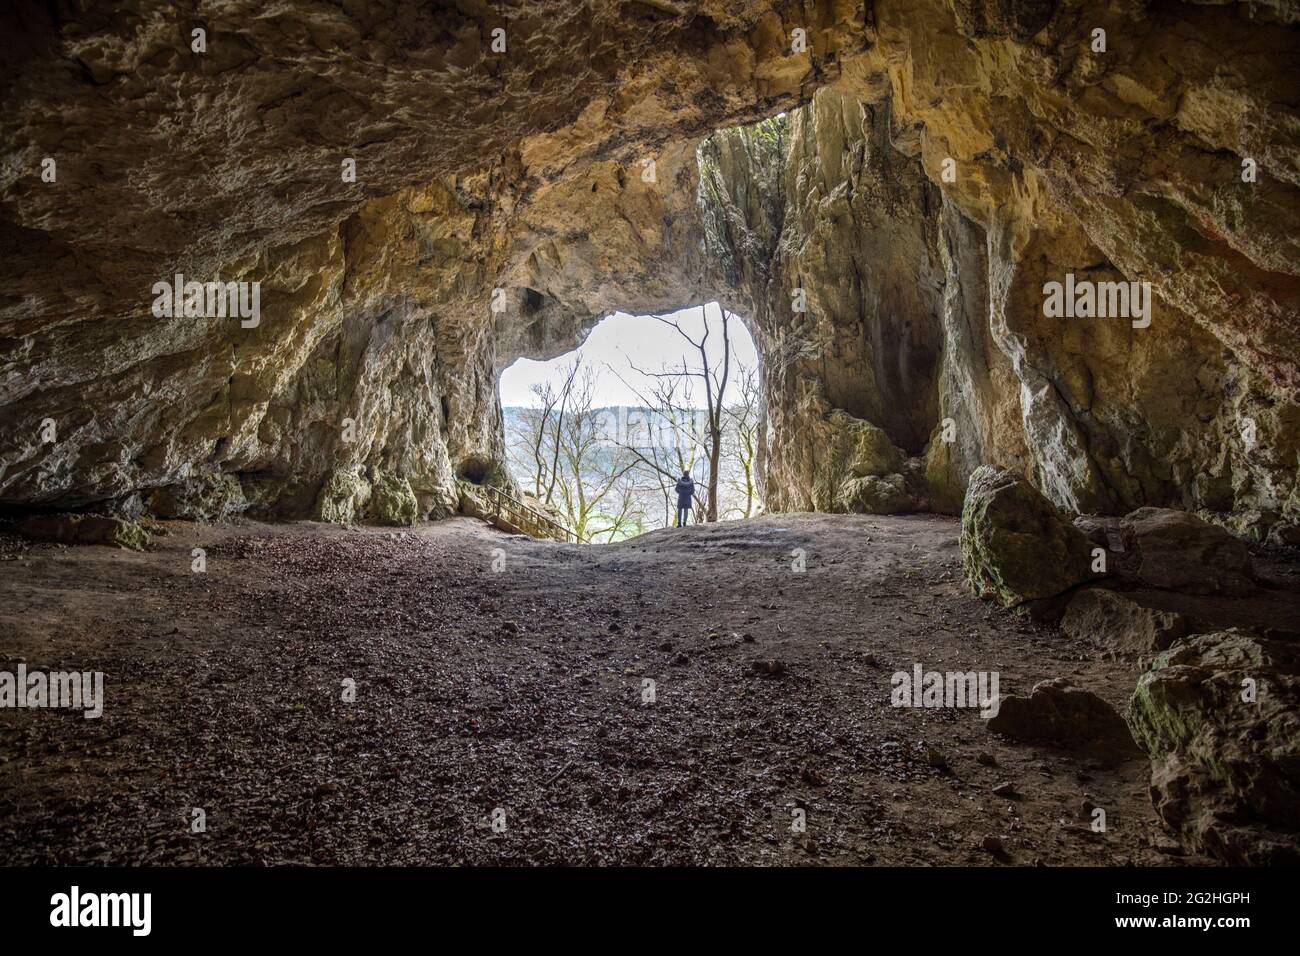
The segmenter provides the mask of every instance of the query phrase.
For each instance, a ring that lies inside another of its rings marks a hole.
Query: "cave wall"
[[[700,138],[720,125],[760,118],[804,100],[825,76],[787,53],[783,16],[764,3],[663,4],[532,2],[494,11],[399,2],[342,8],[212,0],[180,13],[171,5],[145,2],[100,9],[18,2],[3,11],[3,164],[0,168],[0,503],[23,507],[135,507],[154,490],[235,474],[267,513],[347,517],[366,504],[367,484],[392,468],[431,504],[454,493],[448,476],[467,470],[491,476],[503,461],[494,374],[518,354],[548,355],[566,348],[608,308],[689,299],[698,265],[664,269],[662,257],[687,260],[688,216],[669,222],[672,208],[693,209],[693,195],[671,196]],[[261,281],[263,317],[256,329],[217,319],[159,319],[150,314],[152,284],[177,273],[200,280]],[[799,14],[825,51],[864,45],[859,11],[829,6]],[[491,30],[508,26],[506,54],[491,50]],[[641,158],[658,160],[656,184],[641,181]],[[57,181],[40,179],[45,158],[57,161]],[[355,159],[356,182],[343,180],[340,164]],[[195,28],[207,30],[203,53],[192,47]],[[357,438],[341,440],[347,418]]]
[[[785,171],[799,182],[839,186],[834,198],[788,192],[778,242],[750,244],[776,260],[755,309],[784,311],[775,326],[802,357],[787,380],[767,370],[775,421],[768,493],[779,507],[835,508],[862,478],[898,467],[909,496],[857,496],[865,510],[894,510],[907,504],[956,511],[972,468],[987,461],[1025,474],[1056,503],[1073,511],[1115,513],[1150,504],[1200,510],[1254,536],[1296,537],[1298,422],[1294,375],[1297,264],[1282,209],[1296,209],[1296,33],[1292,14],[1224,5],[1190,11],[1180,4],[957,6],[876,4],[871,12],[880,45],[864,56],[866,80],[852,66],[793,120],[795,128],[820,131],[815,149],[794,136]],[[1149,328],[1120,319],[1049,319],[1042,313],[1044,285],[1069,273],[1081,279],[1150,281],[1155,296]],[[888,411],[835,390],[837,379],[869,389],[884,367],[915,355],[897,344],[908,334],[931,342],[936,316],[940,327],[936,416],[927,391],[911,392],[894,379],[882,392]],[[859,362],[806,318],[788,314],[788,292],[810,277],[823,295],[814,323],[853,328],[874,358]],[[920,482],[909,458],[919,450],[898,429],[899,403],[907,413],[939,423],[922,453]],[[885,431],[905,461],[854,440],[846,463],[835,432],[861,433],[860,418]],[[846,110],[863,110],[869,121],[845,143],[821,134]],[[912,157],[942,199],[910,182],[908,164],[893,153]],[[1246,156],[1271,168],[1250,184],[1240,174]],[[1092,55],[1087,42],[1100,25],[1110,40],[1106,55]],[[874,151],[892,158],[882,163],[844,161]],[[1203,53],[1209,48],[1238,55],[1229,66]],[[908,299],[889,298],[894,286],[916,290]],[[888,81],[877,89],[876,63],[884,63]],[[892,341],[875,331],[893,325]]]
[[[1158,304],[1160,323],[1141,329],[1124,319],[1054,319],[1042,315],[1043,284],[1070,273],[1097,281],[1124,279],[1068,212],[1057,208],[1028,227],[1003,207],[987,229],[966,216],[889,137],[889,101],[867,104],[828,88],[790,117],[783,162],[755,161],[762,135],[751,129],[722,131],[705,143],[703,171],[723,185],[702,198],[711,254],[760,332],[771,418],[768,494],[777,509],[862,510],[959,510],[967,477],[980,463],[994,463],[1028,475],[1053,501],[1073,511],[1114,514],[1150,504],[1233,514],[1262,532],[1293,512],[1296,407],[1187,314]],[[907,495],[862,496],[862,478],[892,476]],[[1238,430],[1247,418],[1260,428],[1254,448],[1245,448]],[[860,437],[868,425],[882,430],[893,448]],[[807,314],[792,309],[792,292],[802,288],[809,298]],[[778,180],[778,189],[752,182],[754,176]],[[1012,248],[1022,228],[1030,228],[1022,249]]]
[[[1058,504],[1084,511],[1115,511],[1152,503],[1230,513],[1238,529],[1295,535],[1297,442],[1296,415],[1297,258],[1285,211],[1297,208],[1297,9],[1292,5],[1097,4],[877,5],[873,8],[896,114],[909,122],[893,141],[918,156],[933,179],[945,157],[957,159],[957,181],[941,184],[947,199],[988,235],[989,319],[997,346],[1015,369],[1028,462],[1017,463],[1016,442],[996,437],[987,459],[1023,471]],[[1069,272],[1150,282],[1156,297],[1151,326],[1141,330],[1107,320],[1044,321],[1041,284]],[[1107,53],[1093,54],[1089,41],[1097,28],[1106,30]],[[1242,162],[1249,157],[1259,165],[1257,182],[1243,182]]]
[[[785,120],[717,133],[701,147],[701,214],[706,222],[706,262],[720,274],[713,284],[730,289],[731,303],[750,323],[762,354],[768,422],[765,460],[767,503],[774,510],[861,510],[865,503],[844,498],[846,480],[893,475],[902,483],[903,457],[921,453],[938,418],[938,368],[944,338],[939,315],[944,282],[937,252],[939,191],[925,178],[919,164],[888,146],[889,103],[866,104],[827,88]]]
[[[140,507],[158,493],[233,476],[255,510],[344,520],[369,513],[439,515],[455,505],[454,476],[501,477],[503,457],[495,375],[517,356],[549,357],[570,348],[606,311],[669,309],[720,297],[751,325],[765,357],[768,498],[776,508],[955,510],[968,474],[982,461],[1017,469],[1064,507],[1110,513],[1149,503],[1208,509],[1257,534],[1294,526],[1300,433],[1300,256],[1293,228],[1300,174],[1296,8],[1288,4],[945,2],[525,3],[491,14],[468,7],[274,8],[227,0],[200,3],[184,18],[165,5],[126,4],[114,12],[20,3],[5,12],[0,185],[0,503],[23,507]],[[1042,284],[1068,273],[1151,281],[1157,298],[1151,327],[1042,316]],[[179,272],[190,278],[261,281],[261,323],[254,329],[223,319],[156,319],[149,311],[153,283]],[[508,53],[489,49],[496,16],[508,27]],[[42,158],[58,160],[57,183],[40,180]],[[357,183],[341,181],[340,162],[357,159]],[[207,29],[207,52],[191,50],[191,29]],[[794,28],[807,30],[808,52],[790,50]],[[1095,28],[1107,30],[1106,54],[1088,47]],[[1257,182],[1241,181],[1245,157],[1258,162]],[[785,121],[736,129],[784,110]]]

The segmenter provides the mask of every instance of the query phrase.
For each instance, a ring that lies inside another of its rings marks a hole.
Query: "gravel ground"
[[[148,553],[0,542],[0,668],[103,670],[106,700],[102,719],[56,710],[0,710],[0,863],[179,864],[1137,864],[1191,863],[1161,830],[1148,802],[1146,760],[1111,765],[995,738],[974,710],[891,708],[890,675],[897,670],[998,670],[1002,693],[1026,692],[1037,680],[1064,675],[1122,708],[1137,676],[1134,667],[975,600],[961,588],[956,520],[932,516],[787,516],[655,532],[623,544],[580,547],[505,536],[468,517],[400,531],[305,524],[205,526],[173,521]],[[1085,806],[1107,808],[1107,833],[1093,833]],[[207,572],[191,572],[192,548],[206,548]],[[204,809],[206,832],[192,833],[193,808]],[[355,703],[342,700],[347,680],[356,683]],[[643,703],[647,680],[654,681],[654,703]]]

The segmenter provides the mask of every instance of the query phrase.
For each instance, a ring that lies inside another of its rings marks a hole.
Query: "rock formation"
[[[1097,587],[1078,591],[1070,600],[1060,622],[1061,630],[1071,637],[1092,642],[1105,649],[1120,654],[1147,655],[1164,650],[1188,632],[1188,621],[1182,613],[1146,607],[1124,595]]]
[[[906,3],[528,2],[494,12],[393,7],[347,10],[209,0],[183,17],[148,4],[66,18],[57,7],[20,4],[6,12],[0,397],[0,501],[21,508],[159,509],[227,512],[369,518],[370,486],[400,490],[372,500],[397,520],[443,514],[457,503],[455,480],[505,480],[495,375],[517,356],[550,356],[572,346],[602,313],[671,308],[718,297],[751,324],[765,359],[767,496],[774,508],[958,511],[969,474],[984,462],[1022,473],[1060,507],[1114,514],[1149,505],[1207,511],[1245,535],[1294,537],[1300,389],[1297,256],[1296,12],[1288,4]],[[1067,277],[1151,283],[1150,326],[1117,318],[1046,318],[1043,286]],[[260,282],[260,319],[154,317],[156,282]],[[870,461],[843,457],[870,425],[898,450]],[[225,490],[206,508],[192,483]]]
[[[37,514],[24,517],[17,522],[16,529],[22,535],[33,540],[53,542],[64,544],[89,544],[113,546],[131,550],[142,550],[149,542],[149,533],[137,523],[118,518],[95,515],[67,514]]]
[[[1110,705],[1093,693],[1074,686],[1063,677],[1037,683],[1027,696],[1009,695],[1001,699],[999,712],[988,720],[988,731],[1019,740],[1036,741],[1067,749],[1086,751],[1100,759],[1122,759],[1133,754],[1136,748],[1124,720]]]
[[[1084,582],[1100,579],[1101,571],[1094,572],[1091,544],[1058,509],[1021,477],[983,465],[971,477],[962,517],[961,546],[965,576],[974,593],[992,598],[1005,607],[1019,607],[1028,603],[1059,597]]]
[[[1232,630],[1188,638],[1157,657],[1152,669],[1140,679],[1127,713],[1129,727],[1153,761],[1152,800],[1158,813],[1186,842],[1233,865],[1300,863],[1300,655],[1294,642],[1267,640],[1245,631]]]
[[[1078,518],[1075,522],[1093,542],[1107,550],[1107,567],[1134,584],[1198,594],[1248,595],[1255,590],[1250,553],[1246,545],[1223,528],[1209,523],[1195,515],[1175,510],[1145,507],[1120,518]]]

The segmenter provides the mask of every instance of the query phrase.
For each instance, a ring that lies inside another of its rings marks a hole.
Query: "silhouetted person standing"
[[[684,473],[678,480],[676,484],[677,502],[677,527],[684,527],[688,522],[695,486],[694,482],[688,473]]]

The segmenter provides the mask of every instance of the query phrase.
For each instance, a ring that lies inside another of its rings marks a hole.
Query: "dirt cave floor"
[[[7,542],[0,567],[0,668],[104,671],[105,703],[101,719],[61,710],[0,710],[0,864],[1034,864],[1155,865],[1192,862],[1162,830],[1148,802],[1145,758],[1110,765],[993,736],[976,710],[892,708],[891,675],[898,670],[999,671],[1002,695],[1063,675],[1122,709],[1138,675],[1135,662],[1103,658],[1096,649],[976,600],[961,586],[957,520],[932,516],[783,516],[657,532],[618,545],[572,546],[505,535],[467,517],[401,531],[311,524],[209,526],[173,521],[146,553]],[[1106,833],[1092,832],[1091,806],[1107,809]],[[206,549],[206,573],[191,571],[193,548]],[[992,788],[1009,781],[1019,796],[997,797]],[[206,830],[193,833],[194,808],[204,810]],[[654,703],[643,704],[644,680],[654,680]],[[344,681],[355,681],[355,702],[344,702]]]

